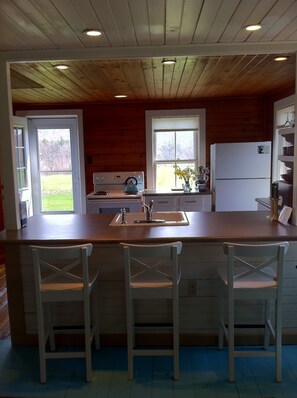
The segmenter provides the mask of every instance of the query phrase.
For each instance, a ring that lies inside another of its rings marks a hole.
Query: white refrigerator
[[[270,196],[271,174],[271,142],[265,142],[229,143],[219,144],[212,144],[210,150],[210,183],[213,194],[215,211],[242,211],[257,210],[257,205],[256,198],[266,198]]]

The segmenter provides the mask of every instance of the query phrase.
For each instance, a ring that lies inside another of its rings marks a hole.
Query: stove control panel
[[[144,172],[142,171],[136,171],[132,172],[97,172],[93,173],[93,179],[94,191],[99,191],[101,186],[105,186],[107,185],[112,187],[116,187],[124,184],[127,179],[127,178],[132,177],[137,179],[137,184],[139,184],[141,189],[144,189]]]

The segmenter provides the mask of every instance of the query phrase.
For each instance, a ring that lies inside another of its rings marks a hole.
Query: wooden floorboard
[[[205,347],[181,347],[180,364],[180,381],[172,381],[172,361],[170,357],[135,357],[135,376],[134,381],[127,381],[127,353],[125,347],[110,348],[105,347],[98,351],[93,351],[93,380],[90,384],[85,382],[85,367],[84,360],[56,360],[48,361],[47,371],[48,379],[44,386],[39,383],[38,351],[36,347],[26,347],[12,348],[9,339],[1,339],[0,344],[0,397],[45,398],[172,398],[297,398],[297,346],[291,346],[287,345],[283,347],[283,383],[274,382],[274,360],[270,358],[235,358],[235,383],[228,383],[228,362],[227,349],[220,351],[215,346]]]
[[[8,312],[8,306],[7,295],[6,282],[5,265],[1,263],[0,268],[0,339],[2,338],[6,338],[10,336],[10,328]]]

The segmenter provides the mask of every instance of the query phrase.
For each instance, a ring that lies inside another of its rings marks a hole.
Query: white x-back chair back
[[[96,348],[99,348],[99,326],[98,311],[95,301],[93,301],[94,320],[92,324],[91,307],[91,296],[95,300],[95,288],[98,274],[97,270],[89,271],[88,258],[92,252],[92,244],[86,244],[70,246],[31,246],[33,260],[35,287],[36,305],[38,329],[40,367],[40,382],[46,383],[46,359],[55,358],[67,358],[84,357],[86,360],[86,377],[87,381],[91,380],[92,367],[91,366],[91,344],[94,337],[95,337]],[[58,325],[54,324],[51,308],[51,303],[75,302],[79,301],[83,303],[83,328],[79,331],[75,326],[75,329],[68,328],[64,330]],[[55,352],[55,341],[54,337],[55,333],[75,333],[79,332],[84,333],[84,351],[79,350],[64,352]],[[47,343],[48,339],[50,344],[50,351],[47,350]],[[56,331],[55,326],[60,328]]]
[[[142,246],[125,246],[129,249],[125,251],[125,255],[128,256],[125,271],[127,275],[127,280],[132,288],[162,288],[171,287],[175,284],[176,286],[180,280],[181,272],[177,257],[180,254],[182,246],[180,241],[175,244]],[[176,251],[171,248],[176,247]],[[134,294],[138,294],[135,291]]]
[[[125,278],[126,288],[127,333],[128,357],[128,375],[129,379],[133,379],[133,357],[147,355],[169,355],[173,356],[173,375],[174,379],[179,379],[179,331],[178,286],[180,281],[181,273],[178,257],[182,249],[182,242],[174,242],[172,243],[149,245],[139,245],[120,243],[124,251]],[[135,347],[135,328],[133,300],[138,299],[172,299],[172,318],[173,340],[173,347],[168,349],[153,348],[149,349],[142,349]]]
[[[220,281],[219,310],[220,323],[219,332],[219,347],[223,349],[223,335],[227,338],[229,354],[229,380],[234,382],[234,357],[238,356],[274,356],[276,364],[276,381],[281,381],[281,356],[282,312],[281,303],[282,305],[283,273],[284,259],[289,246],[289,242],[281,242],[262,244],[254,244],[232,243],[226,242],[224,245],[224,251],[227,256],[227,267],[219,267],[218,272]],[[264,300],[264,347],[266,351],[252,350],[235,350],[234,345],[234,327],[236,327],[234,317],[234,304],[236,300]],[[275,351],[269,351],[269,335],[272,335],[275,341]],[[270,306],[271,302],[275,302],[275,317],[274,326],[271,317]],[[224,296],[228,297],[227,314],[227,323],[224,318]]]
[[[36,247],[32,246],[34,263],[37,278],[41,287],[41,291],[45,294],[51,294],[52,290],[59,290],[62,295],[64,291],[67,295],[71,289],[79,289],[82,294],[82,286],[84,285],[87,291],[90,289],[89,278],[89,270],[87,257],[91,255],[92,249],[92,245],[90,244],[80,246],[64,247]],[[55,293],[54,297],[60,297]]]
[[[289,244],[285,242],[281,244],[250,245],[246,244],[226,243],[224,245],[224,251],[228,256],[228,285],[230,290],[233,288],[261,288],[270,287],[275,288],[280,284],[282,284],[283,272],[283,257],[286,252]]]

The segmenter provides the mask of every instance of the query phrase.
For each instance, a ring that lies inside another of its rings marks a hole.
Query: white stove
[[[97,172],[93,173],[93,184],[94,190],[86,196],[86,205],[87,213],[92,214],[96,214],[117,213],[121,211],[121,209],[125,208],[126,212],[142,211],[142,193],[144,189],[144,171],[137,171],[135,172]],[[126,184],[130,182],[131,180],[134,188],[137,187],[138,192],[126,193],[125,190]]]

